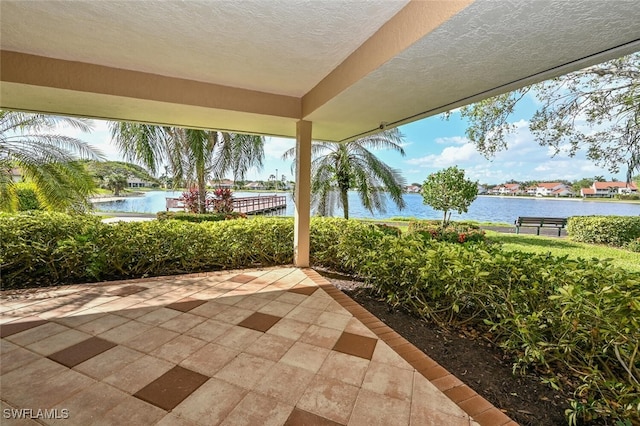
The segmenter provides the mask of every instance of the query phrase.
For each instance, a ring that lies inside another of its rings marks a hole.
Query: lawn
[[[627,270],[636,272],[640,272],[640,253],[636,253],[621,249],[605,246],[575,242],[565,239],[561,239],[549,237],[500,233],[492,231],[487,231],[487,236],[490,240],[503,243],[503,249],[511,251],[518,251],[536,253],[550,253],[555,256],[568,256],[569,258],[598,259],[610,259],[612,264]]]

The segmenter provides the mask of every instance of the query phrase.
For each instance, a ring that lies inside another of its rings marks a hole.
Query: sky
[[[403,158],[398,152],[382,150],[375,151],[377,156],[391,166],[400,170],[408,183],[422,183],[429,174],[454,165],[465,170],[466,177],[482,184],[496,185],[510,180],[523,181],[552,181],[563,179],[570,181],[602,175],[608,180],[614,179],[625,180],[624,171],[615,174],[596,166],[580,151],[574,158],[562,153],[553,157],[549,147],[540,147],[529,130],[528,122],[536,108],[534,98],[526,98],[518,106],[511,120],[517,128],[514,134],[508,136],[508,150],[498,153],[491,161],[480,154],[465,136],[466,123],[456,111],[447,121],[440,115],[420,120],[400,127],[405,139],[403,146],[406,154]],[[295,145],[295,139],[272,137],[266,137],[264,165],[262,170],[249,170],[246,180],[267,180],[270,175],[285,176],[287,180],[294,180],[291,169],[291,160],[284,161],[280,159],[284,152]],[[63,133],[84,140],[102,151],[108,159],[122,161],[122,157],[112,142],[107,122],[95,119],[92,133],[82,133],[70,128],[60,129]]]

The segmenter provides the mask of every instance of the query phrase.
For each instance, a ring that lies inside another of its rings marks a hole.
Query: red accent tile
[[[7,323],[0,325],[0,337],[4,338],[35,327],[48,323],[48,321],[44,320],[35,320],[33,321],[23,321],[17,322]]]
[[[176,310],[183,312],[187,312],[205,303],[207,301],[193,298],[186,298],[165,306],[168,308]]]
[[[310,296],[311,295],[318,289],[318,287],[310,286],[302,286],[298,287],[295,287],[288,290],[290,292],[298,294]]]
[[[277,316],[256,312],[251,315],[238,324],[240,326],[251,329],[263,332],[267,331],[282,318]]]
[[[130,295],[135,294],[148,289],[148,287],[133,285],[128,285],[130,286],[121,287],[110,291],[106,293],[108,295],[125,297]]]
[[[417,360],[410,362],[410,363],[415,369],[419,371],[426,370],[438,365],[439,364],[432,359],[425,355],[424,356]]]
[[[466,385],[455,387],[444,391],[445,395],[446,395],[454,402],[458,404],[463,401],[467,400],[478,395],[475,391]]]
[[[246,283],[253,280],[257,278],[257,277],[251,275],[243,274],[239,274],[229,279],[229,281],[231,281],[239,283]]]
[[[429,380],[432,381],[436,379],[444,377],[450,373],[445,369],[439,365],[420,371],[423,376]]]
[[[92,337],[88,339],[48,356],[48,358],[65,366],[71,368],[118,345],[116,344],[98,337]]]
[[[343,332],[333,348],[333,350],[371,360],[377,341],[377,339],[358,335],[346,332]]]
[[[208,380],[208,377],[203,375],[179,366],[176,366],[137,392],[134,396],[142,400],[168,411],[174,408]]]
[[[293,412],[292,412],[287,420],[284,424],[284,426],[341,426],[342,424],[333,421],[297,408],[294,408]]]

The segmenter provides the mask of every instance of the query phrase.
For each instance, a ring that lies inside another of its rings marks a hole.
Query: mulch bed
[[[373,296],[360,282],[328,271],[318,270],[323,276],[370,312],[445,368],[521,425],[550,426],[568,424],[563,411],[570,406],[567,401],[570,395],[564,394],[541,383],[539,378],[533,375],[520,376],[512,374],[512,360],[500,349],[484,338],[479,330],[469,329],[444,329],[439,326],[398,310],[390,310],[389,305]]]

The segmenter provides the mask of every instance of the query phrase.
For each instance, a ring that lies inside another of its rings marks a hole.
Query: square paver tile
[[[4,375],[9,372],[18,369],[27,364],[37,361],[42,358],[42,357],[30,351],[15,345],[15,349],[8,352],[3,352],[0,358],[0,374]],[[0,385],[2,380],[0,379]]]
[[[217,320],[231,324],[235,325],[239,323],[255,312],[247,309],[238,308],[234,306],[230,306],[225,310],[214,317]]]
[[[358,319],[354,317],[349,322],[345,327],[344,331],[354,334],[372,338],[377,338],[376,334],[371,331],[368,327],[361,323]]]
[[[116,344],[100,338],[98,337],[92,337],[88,339],[71,346],[67,348],[54,353],[48,356],[48,358],[68,367],[71,368],[79,364],[116,346]]]
[[[260,312],[277,316],[283,317],[296,307],[296,304],[287,303],[276,300],[271,301],[257,310]]]
[[[410,402],[389,397],[365,390],[361,389],[358,395],[355,405],[348,423],[348,425],[359,426],[365,425],[370,426],[408,425],[410,418]]]
[[[177,364],[208,343],[204,341],[193,337],[182,335],[181,335],[160,346],[148,354]]]
[[[242,300],[235,304],[235,306],[241,308],[256,311],[262,307],[269,303],[269,300],[263,297],[259,297],[254,294],[249,296],[248,296]]]
[[[105,378],[103,381],[116,387],[128,393],[133,394],[161,376],[172,368],[174,364],[164,360],[145,355]]]
[[[267,333],[258,338],[255,343],[244,350],[244,352],[274,361],[279,361],[295,342],[295,340],[285,338],[280,336],[269,334]]]
[[[188,297],[189,298],[182,299],[174,303],[170,304],[165,307],[176,310],[183,312],[187,312],[201,305],[206,303],[206,300],[202,300]]]
[[[372,338],[346,332],[343,332],[333,348],[333,350],[361,357],[367,359],[371,359],[378,340]]]
[[[245,353],[240,353],[236,358],[231,361],[219,371],[215,375],[216,378],[220,379],[244,388],[251,389],[273,366],[276,362]]]
[[[118,315],[109,314],[105,314],[97,318],[74,327],[78,330],[94,335],[100,334],[125,323],[130,320]]]
[[[101,380],[109,376],[118,372],[130,364],[141,358],[145,354],[126,347],[118,345],[75,366],[73,369],[96,379]]]
[[[217,303],[216,301],[207,301],[207,302],[189,311],[192,314],[197,315],[208,318],[213,318],[225,310],[229,308],[229,305],[221,303]]]
[[[157,309],[137,318],[136,320],[143,323],[150,325],[155,326],[159,325],[179,315],[180,315],[180,311],[163,307]]]
[[[298,340],[302,335],[306,331],[310,324],[287,318],[283,318],[266,332],[269,334],[274,334],[286,338],[294,340]]]
[[[176,366],[137,392],[134,396],[153,405],[168,411],[175,407],[208,380],[206,376],[179,366]]]
[[[212,377],[222,368],[234,359],[240,352],[240,350],[221,346],[214,343],[209,343],[192,354],[181,362],[180,365],[189,369],[211,377]]]
[[[311,382],[298,402],[297,407],[301,409],[318,415],[341,424],[346,424],[354,406],[359,391],[358,387],[348,384],[344,382],[317,375]]]
[[[15,344],[22,346],[27,346],[35,342],[43,340],[47,338],[66,331],[71,330],[71,328],[52,322],[46,322],[35,327],[12,334],[6,337],[7,340]],[[1,325],[4,329],[5,324]]]
[[[362,388],[367,390],[401,400],[411,401],[413,386],[413,371],[411,371],[385,364],[378,363],[372,361],[370,364],[363,381]]]
[[[302,425],[317,426],[342,426],[342,424],[333,421],[309,412],[302,410],[298,408],[295,408],[287,420],[284,424],[284,426],[298,426]]]
[[[411,420],[413,424],[428,424],[422,423],[421,419],[427,419],[435,412],[460,418],[468,418],[468,415],[455,403],[444,394],[437,389],[431,382],[422,376],[419,372],[415,371],[414,375],[411,414]]]
[[[315,374],[310,371],[281,363],[276,363],[273,367],[260,381],[254,388],[254,391],[271,398],[274,398],[281,402],[291,405],[295,405],[306,388],[313,378]]]
[[[312,345],[330,349],[332,349],[342,333],[341,331],[315,325],[311,325],[302,335],[299,339],[300,342],[307,343]]]
[[[213,342],[220,336],[228,331],[233,325],[226,323],[213,319],[209,319],[196,326],[186,332],[187,335],[209,342]]]
[[[355,386],[361,386],[370,363],[367,359],[334,351],[331,351],[317,374],[327,377],[342,381]]]
[[[102,418],[110,409],[123,402],[127,399],[131,399],[131,396],[113,387],[101,382],[95,382],[81,391],[58,403],[54,408],[68,410],[69,417],[66,419],[62,418],[52,423],[62,425],[70,423],[80,425],[93,425],[97,420]]]
[[[122,344],[138,336],[142,336],[148,331],[152,329],[152,326],[133,320],[132,320],[98,335],[98,337],[120,344]]]
[[[315,322],[317,325],[338,330],[343,331],[349,322],[352,317],[346,310],[343,314],[333,312],[323,311],[319,316]]]
[[[46,356],[81,342],[91,337],[89,334],[72,329],[60,333],[28,345],[26,348],[33,351]]]
[[[223,426],[252,426],[256,425],[267,426],[280,426],[284,424],[293,409],[293,406],[281,403],[275,400],[250,391],[225,419],[221,424]]]
[[[281,357],[280,363],[284,363],[316,373],[320,368],[331,351],[328,349],[319,347],[300,342],[296,342],[282,358]]]
[[[286,315],[286,319],[287,318],[311,324],[316,322],[317,318],[324,312],[321,310],[314,309],[298,306],[295,308]]]
[[[277,316],[266,314],[258,312],[255,312],[245,319],[238,324],[239,326],[244,327],[258,331],[265,332],[278,322],[282,318]]]
[[[283,291],[277,299],[276,297],[276,301],[283,303],[291,304],[297,306],[308,298],[306,295],[284,291]]]
[[[263,333],[258,331],[238,326],[232,326],[231,328],[217,338],[215,342],[220,345],[235,349],[242,350],[254,344],[257,339],[263,335]]]
[[[201,316],[188,313],[183,313],[161,324],[160,327],[171,330],[176,332],[183,333],[191,329],[200,324],[206,320],[206,318]]]
[[[237,386],[218,379],[211,378],[173,410],[173,413],[177,415],[204,425],[215,425],[220,423],[236,406],[246,395],[247,390]]]
[[[147,353],[152,351],[162,345],[179,336],[179,333],[157,327],[155,327],[148,330],[142,335],[136,336],[126,341],[122,344],[138,351]]]
[[[165,417],[167,412],[153,405],[139,399],[130,396],[123,401],[98,418],[93,420],[89,423],[84,423],[94,426],[131,425],[144,425],[155,424]],[[179,426],[177,423],[172,426]]]
[[[41,320],[19,321],[14,321],[9,323],[5,323],[0,326],[0,338],[4,338],[21,332],[27,330],[34,328],[47,323],[49,321],[39,319]]]
[[[372,357],[371,360],[380,363],[387,364],[392,366],[409,370],[413,371],[413,367],[390,347],[383,341],[379,341],[377,344]]]

